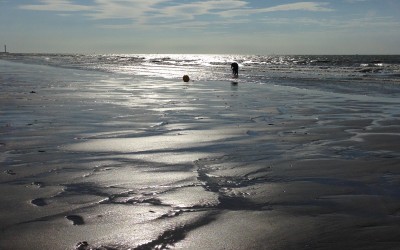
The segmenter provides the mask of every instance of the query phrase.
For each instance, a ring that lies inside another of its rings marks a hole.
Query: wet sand
[[[226,82],[190,82],[132,77],[121,75],[19,64],[0,61],[0,166],[0,249],[291,249],[400,249],[400,104],[397,99],[351,94],[341,94],[270,85],[246,84]]]

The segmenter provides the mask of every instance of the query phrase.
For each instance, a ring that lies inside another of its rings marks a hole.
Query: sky
[[[6,44],[9,52],[88,53],[156,53],[254,54],[260,55],[287,54],[400,54],[400,0],[329,0],[307,1],[275,0],[0,0],[0,44]]]

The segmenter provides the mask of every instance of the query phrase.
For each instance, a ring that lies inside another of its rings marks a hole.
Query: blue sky
[[[271,54],[400,54],[400,0],[323,0],[317,1],[259,0],[0,0],[0,44],[7,44],[10,51],[19,52],[57,52],[80,53],[206,53]]]

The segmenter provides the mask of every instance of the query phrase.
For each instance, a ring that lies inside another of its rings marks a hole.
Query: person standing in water
[[[238,77],[239,65],[235,62],[231,64],[231,66],[232,72],[234,77]]]

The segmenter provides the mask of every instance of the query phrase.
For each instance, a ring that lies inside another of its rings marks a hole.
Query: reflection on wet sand
[[[2,234],[0,248],[13,249],[98,249],[254,249],[394,249],[398,246],[400,214],[399,190],[400,174],[398,168],[400,119],[396,113],[400,108],[397,100],[308,91],[294,88],[251,84],[245,86],[223,82],[197,82],[189,87],[180,81],[119,78],[108,74],[49,68],[35,84],[35,95],[23,84],[37,70],[33,66],[13,65],[2,73],[13,83],[5,87],[0,101],[3,108],[0,145],[0,158],[2,162],[0,217]],[[51,86],[53,77],[65,79],[58,87]]]

